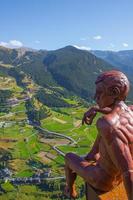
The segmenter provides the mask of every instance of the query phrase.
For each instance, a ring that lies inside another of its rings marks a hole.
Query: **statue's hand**
[[[97,107],[93,107],[91,108],[86,112],[84,114],[82,121],[82,125],[87,124],[87,125],[91,125],[93,121],[93,120],[95,117],[97,113]]]
[[[99,159],[100,155],[101,154],[97,153],[95,155],[91,153],[88,153],[84,158],[85,160],[90,161],[95,161],[95,162]]]
[[[109,114],[112,110],[112,109],[108,107],[102,108],[97,107],[99,106],[96,106],[92,107],[86,112],[85,113],[82,120],[82,125],[87,124],[87,125],[91,125],[93,121],[93,120],[95,117],[97,113],[98,112],[104,114]]]

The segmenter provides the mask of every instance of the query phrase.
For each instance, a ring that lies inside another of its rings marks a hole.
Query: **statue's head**
[[[97,77],[96,84],[96,91],[95,98],[100,107],[104,107],[112,105],[117,101],[124,101],[126,98],[128,94],[129,90],[129,82],[126,76],[126,75],[119,71],[113,70],[111,71],[103,72],[102,74]]]

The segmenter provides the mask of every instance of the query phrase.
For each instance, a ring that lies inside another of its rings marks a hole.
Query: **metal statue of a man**
[[[78,175],[83,178],[85,182],[89,183],[96,191],[103,193],[107,192],[111,190],[115,187],[123,180],[127,194],[129,200],[133,200],[133,106],[128,106],[125,104],[125,100],[129,91],[129,82],[126,76],[122,72],[113,70],[105,72],[98,76],[96,82],[96,89],[95,98],[97,105],[89,109],[84,115],[82,122],[90,125],[98,111],[104,115],[97,120],[96,127],[97,125],[98,134],[93,146],[90,152],[83,158],[73,153],[67,153],[65,157],[65,166],[66,182],[65,193],[72,198],[76,198],[77,194],[74,182],[75,182],[77,174]]]

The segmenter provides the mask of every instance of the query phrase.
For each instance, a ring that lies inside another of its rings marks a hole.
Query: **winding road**
[[[61,176],[57,177],[51,177],[43,178],[39,177],[35,178],[30,177],[16,178],[9,178],[5,177],[4,179],[1,179],[5,182],[9,181],[13,183],[14,184],[28,184],[32,183],[36,184],[40,183],[45,180],[50,180],[48,181],[52,180],[65,179],[65,177],[64,176]],[[32,125],[33,127],[37,129],[37,130],[42,132],[45,133],[46,133],[57,136],[57,137],[64,138],[70,141],[69,145],[76,145],[77,143],[74,139],[69,136],[67,136],[63,134],[51,131],[50,131],[39,126],[37,126],[33,124]],[[62,146],[68,145],[68,143],[65,144],[62,144],[54,145],[53,148],[58,154],[64,157],[65,155],[66,154],[57,147]],[[22,112],[25,112],[23,111],[19,111],[17,112],[12,113],[2,116],[4,117],[6,117],[4,116],[9,117],[15,114]],[[35,135],[36,133],[37,135],[37,132],[33,134],[28,137],[28,139]]]
[[[66,135],[51,131],[50,131],[39,126],[33,126],[36,128],[40,131],[42,131],[42,132],[57,136],[57,137],[64,138],[70,141],[70,145],[76,145],[77,143],[74,139],[69,136],[66,136]],[[62,144],[54,145],[53,148],[57,153],[64,157],[65,155],[66,154],[57,147],[62,146],[68,145],[66,142],[66,144]]]

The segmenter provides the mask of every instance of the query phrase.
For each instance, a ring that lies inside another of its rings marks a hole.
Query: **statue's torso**
[[[105,173],[107,173],[108,177],[108,186],[111,188],[115,187],[117,185],[121,182],[122,178],[122,173],[121,175],[120,169],[118,165],[115,157],[112,152],[112,146],[111,144],[116,136],[117,132],[119,133],[119,138],[128,143],[129,147],[129,150],[133,158],[133,113],[127,106],[127,109],[123,109],[117,112],[112,113],[107,116],[107,117],[115,130],[116,130],[116,132],[112,130],[112,134],[107,132],[103,134],[101,133],[100,132],[101,138],[99,146],[100,157],[97,164],[99,164],[97,165],[103,169],[104,169]]]

